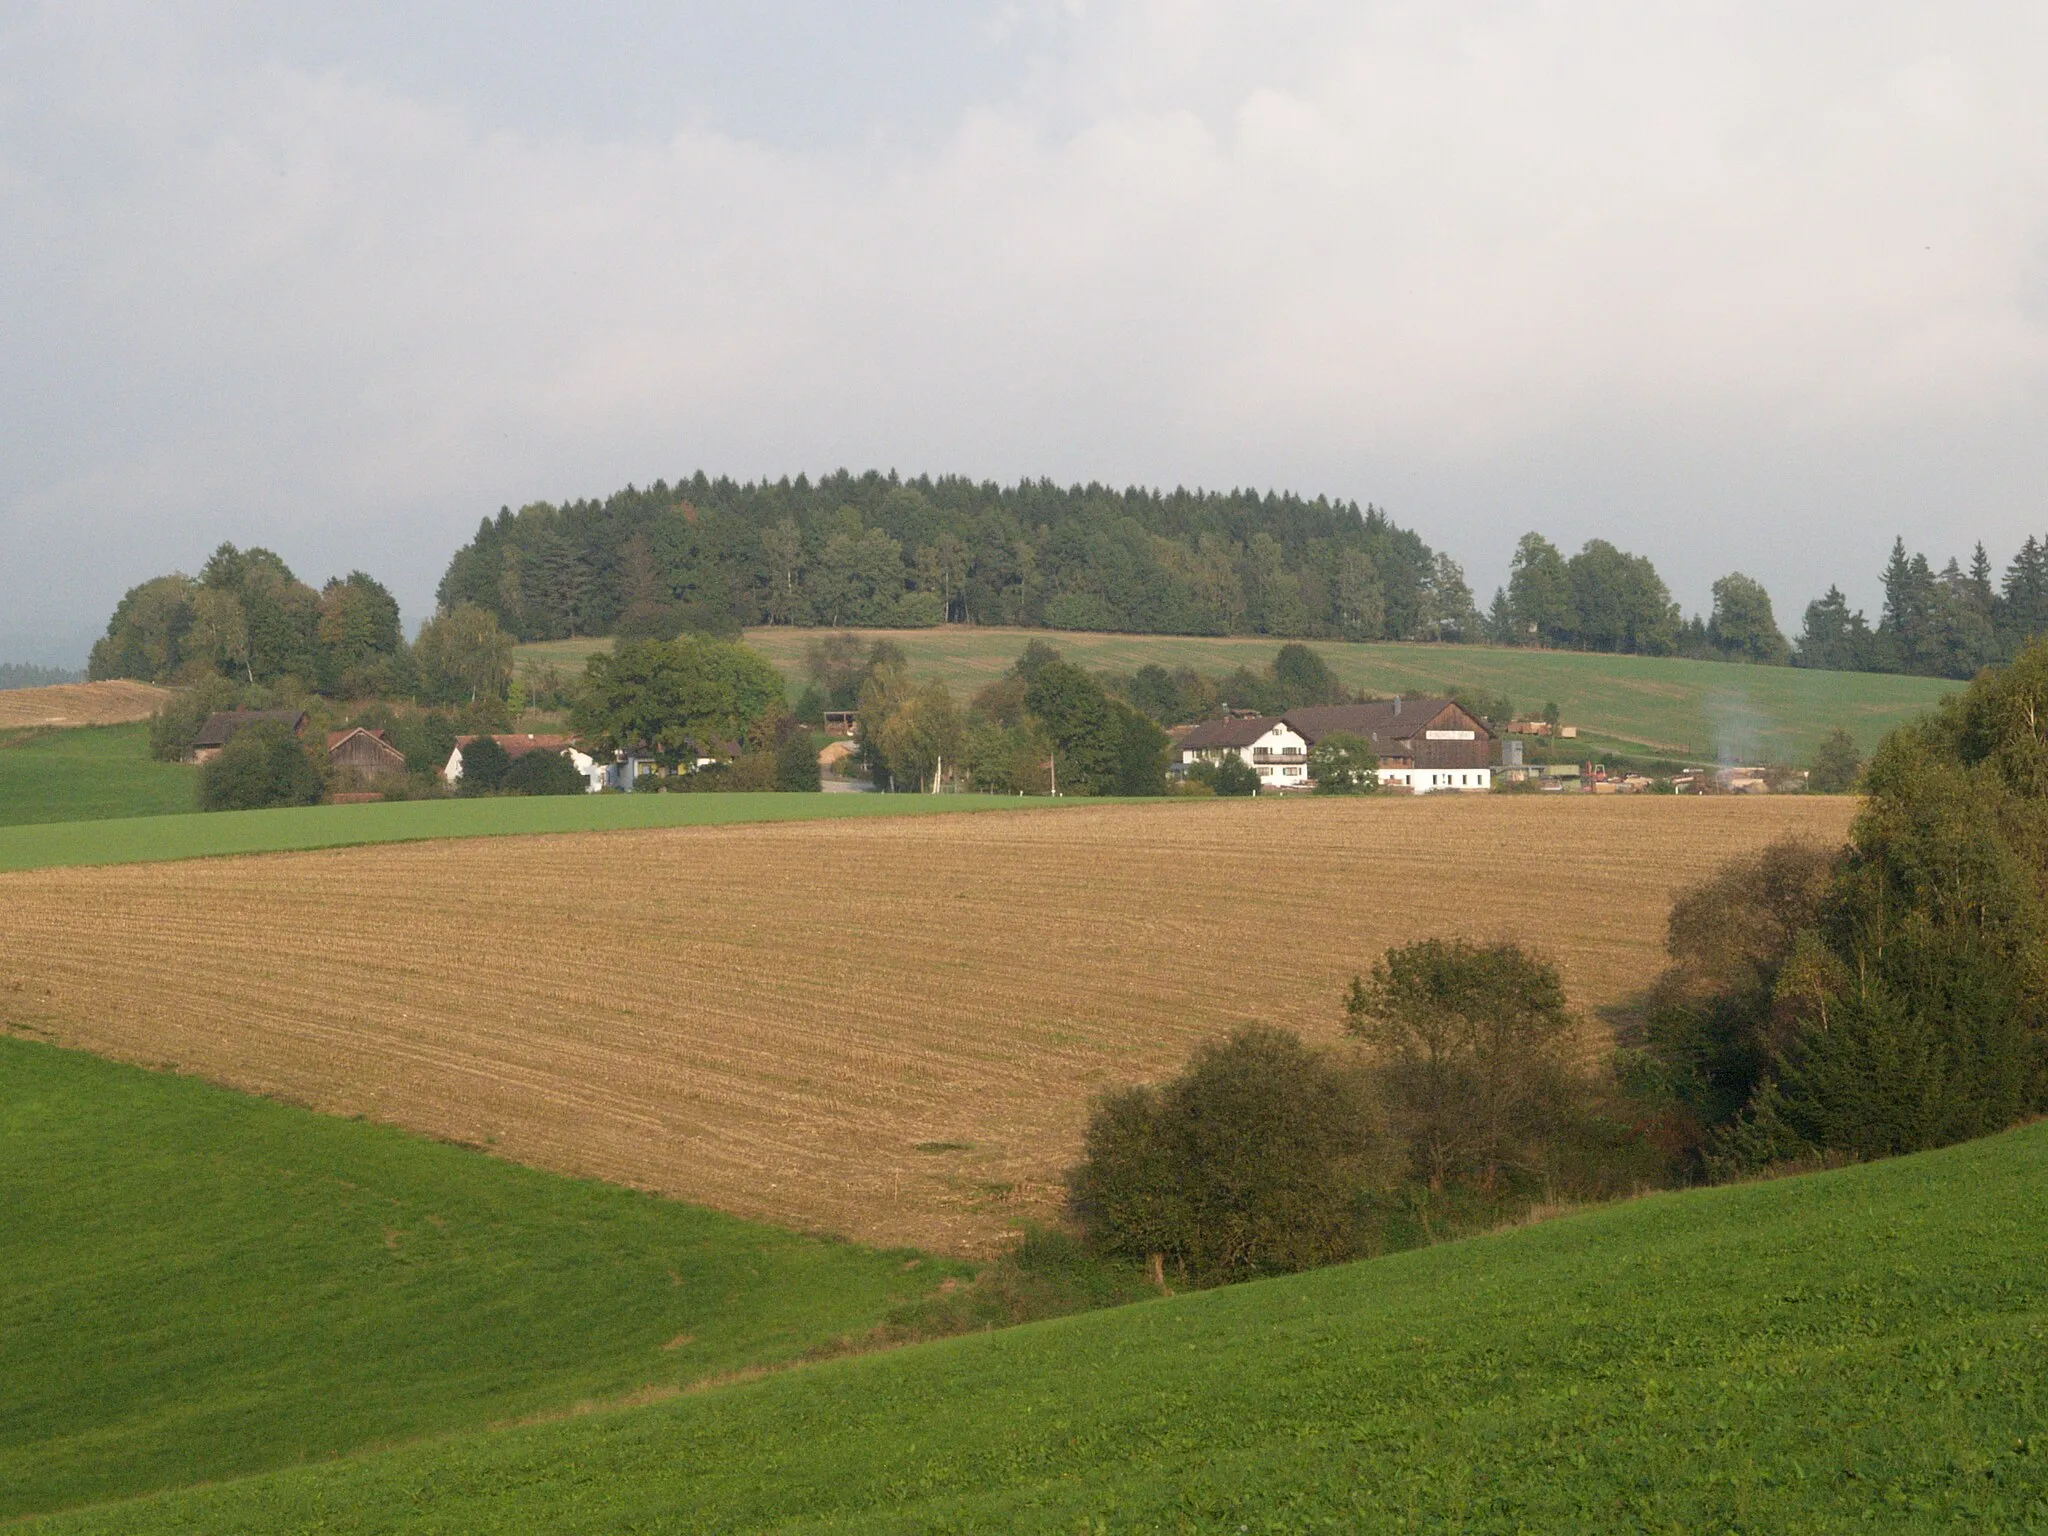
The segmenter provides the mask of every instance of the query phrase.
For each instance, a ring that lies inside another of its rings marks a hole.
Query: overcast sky
[[[1464,562],[1483,603],[1528,528],[1571,548],[1596,535],[1652,557],[1689,612],[1731,568],[1764,580],[1786,628],[1831,580],[1868,605],[1894,533],[1941,560],[1982,538],[2000,564],[2048,515],[2048,8],[2011,5],[1255,3],[771,3],[33,4],[0,0],[0,659],[77,660],[127,584],[200,561],[221,539],[274,546],[311,582],[360,566],[390,583],[416,625],[450,552],[502,504],[589,495],[698,470],[750,477],[849,467],[1131,483],[1282,487],[1377,503]]]

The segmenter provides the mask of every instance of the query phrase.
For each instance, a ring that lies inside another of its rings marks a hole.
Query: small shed
[[[390,742],[386,731],[357,727],[343,731],[330,731],[327,735],[327,753],[330,766],[372,776],[406,772],[406,759]]]
[[[209,761],[242,729],[260,723],[280,723],[289,727],[295,736],[303,736],[308,718],[304,710],[279,709],[275,710],[241,710],[213,713],[201,726],[185,756],[186,762],[201,763]]]

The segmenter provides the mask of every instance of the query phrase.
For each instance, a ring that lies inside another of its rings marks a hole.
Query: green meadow
[[[860,1334],[967,1266],[796,1235],[611,1186],[532,1171],[479,1153],[0,1035],[0,1506],[0,1519],[237,1476],[637,1394],[665,1393],[727,1373],[777,1364]]]
[[[1806,763],[1831,729],[1846,728],[1867,752],[1885,733],[1921,713],[1959,685],[1938,679],[1755,666],[1730,663],[1478,646],[1311,642],[1347,686],[1379,692],[1479,690],[1533,713],[1554,700],[1568,723],[1613,742],[1681,757]],[[908,654],[914,672],[942,679],[963,700],[1001,673],[1032,638],[1042,639],[1085,668],[1130,671],[1149,663],[1225,674],[1242,665],[1257,671],[1269,664],[1281,643],[1273,639],[1147,636],[952,627],[885,633]],[[775,662],[796,689],[804,683],[804,653],[822,631],[757,627],[746,638]],[[576,641],[521,647],[520,659],[575,670],[607,641]]]
[[[0,872],[43,867],[144,862],[460,837],[598,831],[883,815],[892,816],[1043,807],[1066,802],[983,795],[782,794],[766,793],[635,794],[448,799],[153,816],[0,828]]]
[[[192,812],[196,803],[198,769],[187,765],[154,761],[148,754],[148,724],[0,732],[0,826]]]
[[[1332,1269],[811,1366],[654,1405],[430,1442],[47,1520],[36,1532],[438,1532],[1629,1532],[2040,1531],[2048,1524],[2048,1125],[1966,1146],[1807,1177],[1641,1199],[1486,1237]]]

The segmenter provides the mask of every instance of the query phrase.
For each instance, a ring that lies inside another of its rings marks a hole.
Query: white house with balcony
[[[1215,763],[1234,755],[1256,771],[1263,789],[1308,788],[1308,740],[1279,717],[1246,717],[1204,722],[1178,740],[1174,750],[1183,768],[1204,761]]]

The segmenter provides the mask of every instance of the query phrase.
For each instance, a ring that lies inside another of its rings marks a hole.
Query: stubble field
[[[145,721],[173,696],[171,690],[132,680],[120,679],[88,683],[55,685],[28,689],[0,690],[0,729],[96,726]]]
[[[124,1059],[164,1065],[334,1112],[366,1115],[561,1171],[594,1175],[793,1226],[961,1253],[987,1251],[1017,1219],[1049,1212],[1097,1091],[1170,1073],[1201,1040],[1253,1018],[1336,1039],[1343,983],[1388,945],[1431,934],[1516,937],[1549,952],[1585,1010],[1620,1001],[1655,974],[1670,895],[1729,856],[1791,834],[1838,842],[1856,807],[1846,799],[1446,798],[1424,800],[1156,803],[981,816],[817,822],[419,844],[188,863],[0,875],[0,1024]]]

